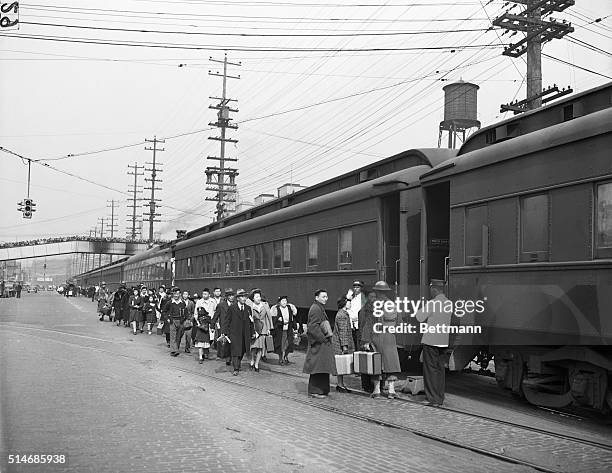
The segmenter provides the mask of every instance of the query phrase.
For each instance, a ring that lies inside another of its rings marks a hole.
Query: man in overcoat
[[[177,357],[180,353],[180,344],[184,322],[186,314],[186,306],[184,302],[181,298],[181,293],[179,288],[175,287],[172,290],[172,298],[171,302],[165,304],[164,308],[165,312],[165,316],[170,328],[170,338],[171,350],[170,354]]]
[[[105,281],[102,281],[96,295],[96,297],[98,304],[98,312],[101,316],[99,320],[102,321],[104,320],[104,314],[103,310],[102,310],[107,303],[109,299],[110,295],[110,291],[107,289]],[[110,321],[110,314],[109,319]]]
[[[251,340],[255,334],[253,319],[250,307],[246,304],[247,294],[245,290],[239,289],[236,294],[237,301],[230,305],[224,325],[222,325],[222,332],[230,339],[231,357],[233,368],[233,376],[239,375],[241,361],[245,353],[250,351]]]
[[[232,288],[225,288],[225,299],[221,300],[217,305],[215,311],[212,321],[212,326],[216,329],[218,333],[230,336],[222,330],[227,324],[227,317],[230,305],[234,302],[234,292]],[[222,359],[226,357],[226,365],[231,365],[231,357],[227,352],[227,350],[223,344],[218,344],[217,349],[217,357]]]
[[[307,327],[308,347],[303,369],[304,373],[310,374],[308,388],[308,393],[311,397],[320,398],[324,398],[329,394],[330,388],[329,374],[337,375],[334,353],[331,342],[332,332],[324,307],[328,299],[327,290],[320,289],[315,292],[315,301],[309,310]]]

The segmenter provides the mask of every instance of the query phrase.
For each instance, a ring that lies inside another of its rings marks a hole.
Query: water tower
[[[445,94],[444,119],[439,126],[439,134],[438,147],[441,147],[442,138],[445,131],[448,133],[448,148],[455,148],[458,135],[461,134],[462,143],[466,137],[466,131],[472,128],[480,128],[480,123],[477,119],[477,95],[478,85],[459,80],[458,82],[446,85],[443,89]]]

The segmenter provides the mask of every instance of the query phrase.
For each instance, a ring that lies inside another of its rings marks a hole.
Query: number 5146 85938
[[[2,29],[17,26],[19,22],[18,13],[19,8],[19,4],[18,0],[13,2],[0,2],[0,28]]]

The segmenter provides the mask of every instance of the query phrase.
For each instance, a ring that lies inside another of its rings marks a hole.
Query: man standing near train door
[[[449,333],[424,331],[422,339],[423,377],[425,391],[429,406],[441,407],[444,401],[445,389],[445,368],[444,361],[445,353],[449,343]],[[444,293],[444,280],[431,279],[430,290],[431,299],[434,303],[415,313],[416,319],[422,323],[427,323],[427,328],[441,325],[450,326],[452,313],[444,310],[449,300]]]

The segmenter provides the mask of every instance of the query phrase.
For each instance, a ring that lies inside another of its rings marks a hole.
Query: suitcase
[[[354,369],[355,373],[358,373],[372,375],[380,375],[382,372],[382,357],[380,352],[371,352],[359,351],[353,353],[354,359]]]
[[[354,363],[353,354],[347,354],[343,355],[335,355],[335,360],[337,375],[349,375],[354,373]]]
[[[416,395],[424,391],[424,384],[422,376],[411,376],[406,379],[405,385],[401,392],[409,393],[413,395]]]
[[[266,352],[274,352],[274,340],[272,335],[267,335],[266,334],[265,339]]]

